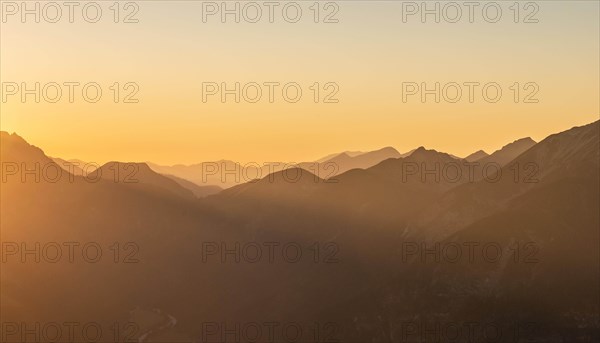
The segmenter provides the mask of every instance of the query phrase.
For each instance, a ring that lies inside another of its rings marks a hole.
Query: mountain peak
[[[518,156],[537,144],[534,140],[529,137],[518,139],[504,146],[490,155],[479,160],[479,162],[484,163],[497,163],[502,166],[507,164]]]
[[[538,143],[535,141],[530,137],[524,137],[526,138],[521,138],[514,141],[513,142],[506,145],[503,148],[508,146],[517,144],[517,145],[521,144],[526,145],[532,145]]]
[[[385,147],[375,151],[373,152],[383,152],[393,154],[400,154],[398,150],[391,146],[386,146],[388,147]]]
[[[486,157],[490,155],[483,150],[479,150],[469,155],[464,158],[467,162],[474,162],[478,160]]]
[[[521,138],[514,141],[505,145],[500,149],[493,153],[497,153],[503,150],[509,149],[513,149],[519,147],[530,147],[538,143],[533,140],[533,139],[529,137],[524,137],[526,138]]]
[[[26,142],[26,140],[14,132],[11,134],[6,131],[0,131],[0,139],[5,140],[10,140],[14,143],[18,142],[19,143],[24,143],[28,145],[30,145],[30,144]]]
[[[52,161],[41,149],[29,143],[22,137],[15,133],[10,134],[5,131],[0,131],[0,138],[1,142],[0,147],[0,157],[3,161],[20,162],[30,162],[51,163]]]
[[[519,139],[516,141],[526,141],[536,143],[531,137],[527,137]]]
[[[411,151],[413,152],[409,155],[410,157],[423,156],[435,154],[439,153],[435,150],[431,149],[427,149],[423,146],[421,146]]]
[[[127,162],[111,161],[106,163],[96,170],[89,174],[91,179],[98,177],[115,182],[126,184],[133,187],[158,190],[159,191],[166,192],[187,198],[194,198],[193,194],[191,190],[181,185],[174,180],[151,169],[147,163],[141,162]]]

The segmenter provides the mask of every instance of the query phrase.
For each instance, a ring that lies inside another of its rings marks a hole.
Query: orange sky
[[[514,14],[504,2],[502,20],[492,25],[476,15],[474,24],[464,20],[455,24],[415,20],[402,23],[402,4],[395,2],[338,2],[337,23],[314,23],[311,3],[301,2],[304,13],[299,23],[289,24],[276,15],[274,23],[220,22],[219,18],[203,24],[201,2],[139,2],[138,23],[114,23],[109,3],[103,3],[103,18],[93,25],[75,17],[75,24],[62,19],[59,23],[21,23],[19,17],[10,16],[1,24],[0,77],[2,83],[1,130],[16,132],[51,155],[101,163],[109,160],[148,161],[165,164],[192,163],[223,158],[246,162],[313,160],[333,152],[347,150],[371,150],[391,145],[404,152],[420,145],[463,156],[481,148],[489,152],[526,135],[540,141],[546,135],[599,119],[599,2],[585,1],[539,1],[538,23],[514,23]],[[298,83],[303,97],[296,103],[285,102],[279,90],[271,104],[262,85],[263,97],[258,103],[219,101],[219,94],[202,101],[203,82],[225,82],[230,87],[256,82]],[[498,103],[486,102],[478,87],[473,104],[468,101],[465,85],[461,101],[435,103],[430,95],[424,104],[416,94],[403,102],[403,82],[439,84],[474,82],[499,84],[503,93]],[[71,104],[62,85],[63,97],[55,104],[29,96],[23,104],[19,94],[7,96],[9,84],[24,82],[30,88],[55,82],[98,83],[104,93],[97,103],[87,103],[78,92]],[[127,82],[138,84],[137,103],[123,103],[124,96],[135,88],[122,89]],[[529,82],[537,84],[536,103],[522,102],[534,88],[522,88]],[[111,87],[116,82],[120,84],[119,103],[114,103]],[[338,103],[324,103],[325,96],[335,89]],[[514,102],[514,83],[520,83],[519,102]],[[319,84],[318,104],[313,101],[315,83]],[[339,89],[322,87],[329,82],[335,83]],[[321,7],[320,21],[328,12]],[[528,13],[522,8],[521,19]]]

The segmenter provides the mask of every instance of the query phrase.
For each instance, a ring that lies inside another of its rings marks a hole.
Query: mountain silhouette
[[[366,152],[351,151],[329,155],[316,161],[295,163],[288,162],[250,163],[244,164],[228,160],[223,160],[211,162],[204,162],[192,165],[183,165],[163,166],[148,162],[149,167],[160,174],[169,175],[192,182],[200,186],[217,186],[221,188],[226,188],[263,178],[270,174],[286,169],[301,168],[314,174],[323,179],[331,178],[351,169],[364,169],[372,166],[386,159],[402,157],[412,153],[401,154],[391,146],[374,151]],[[216,188],[211,188],[206,192],[201,192],[198,194],[212,194]]]
[[[105,164],[93,172],[89,173],[88,178],[93,179],[101,178],[110,182],[119,183],[125,186],[147,191],[151,191],[166,192],[186,198],[191,199],[195,198],[192,191],[182,186],[176,181],[155,172],[145,163],[137,163],[129,162],[125,163],[112,161]]]
[[[496,163],[503,166],[536,144],[536,142],[530,138],[526,137],[515,141],[504,146],[500,149],[487,156],[477,160],[480,164],[484,165],[487,163]]]
[[[528,149],[511,161],[505,162],[505,166],[498,172],[493,171],[484,178],[479,178],[477,182],[468,183],[451,190],[430,207],[423,210],[419,217],[422,225],[436,231],[431,235],[438,236],[443,235],[443,231],[447,229],[454,230],[467,225],[493,212],[505,207],[508,201],[546,183],[573,177],[587,179],[596,174],[598,159],[598,121],[585,126],[578,127],[550,136]],[[530,144],[529,140],[524,140],[524,147]],[[484,163],[485,157],[480,163]]]
[[[315,160],[315,162],[320,163],[325,162],[339,155],[344,154],[345,154],[351,157],[354,157],[366,153],[362,151],[345,151],[341,153],[336,153],[330,154],[319,159]]]
[[[398,158],[403,156],[397,150],[391,147],[386,147],[379,150],[373,151],[352,156],[346,153],[342,153],[334,157],[323,162],[324,164],[331,163],[337,165],[337,172],[330,176],[337,175],[352,169],[366,169],[384,160],[391,158]]]
[[[59,158],[50,158],[60,166],[66,171],[78,176],[86,176],[90,172],[94,171],[96,168],[96,166],[76,159],[66,160]]]
[[[482,150],[479,150],[471,154],[464,158],[466,161],[470,162],[474,162],[482,159],[489,156],[486,152]]]
[[[145,332],[153,339],[178,336],[187,341],[200,340],[199,322],[254,322],[259,321],[334,322],[343,327],[341,342],[392,342],[398,322],[451,320],[459,325],[475,320],[507,325],[516,319],[536,323],[539,330],[531,333],[530,341],[572,341],[583,333],[597,334],[599,264],[598,257],[600,142],[600,121],[551,135],[534,145],[528,139],[516,141],[484,159],[503,165],[482,177],[473,176],[463,160],[446,153],[420,147],[405,156],[386,158],[369,167],[349,169],[330,179],[298,167],[273,172],[202,198],[179,176],[166,175],[144,163],[110,162],[86,176],[63,174],[59,180],[40,180],[6,172],[6,163],[33,169],[36,165],[60,167],[42,151],[15,134],[1,132],[0,157],[3,167],[0,209],[3,242],[77,242],[82,246],[93,241],[103,247],[103,259],[97,263],[20,263],[17,254],[1,265],[2,300],[0,307],[4,321],[42,322],[95,321],[107,326],[135,312],[135,317],[152,317],[139,308],[151,309],[158,322]],[[412,256],[404,262],[401,258],[404,244],[466,244],[470,242],[496,244],[505,255],[496,264],[485,260],[431,263]],[[297,263],[243,262],[248,243],[302,246],[305,259]],[[223,264],[221,252],[210,256],[206,263],[205,243],[228,247],[226,258],[234,259],[238,243],[242,260]],[[514,263],[514,247],[520,247],[518,258],[534,258],[535,263]],[[337,263],[314,263],[335,255]],[[347,162],[362,156],[335,156]],[[130,256],[140,261],[135,263],[121,263]],[[129,242],[138,250],[124,250]],[[160,335],[148,332],[164,327]],[[390,149],[376,158],[394,154]],[[177,318],[177,326],[171,327],[172,317]],[[327,243],[333,243],[334,250],[325,249]],[[525,249],[530,242],[535,250]]]

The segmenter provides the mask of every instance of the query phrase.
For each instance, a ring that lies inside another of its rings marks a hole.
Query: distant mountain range
[[[245,165],[229,160],[223,160],[212,162],[205,162],[193,165],[184,165],[162,166],[147,161],[148,166],[156,172],[169,176],[189,181],[199,186],[214,186],[211,188],[205,188],[197,193],[201,195],[207,195],[214,194],[222,188],[227,188],[248,182],[255,178],[261,178],[271,173],[290,168],[301,168],[314,174],[323,179],[329,179],[353,169],[367,169],[387,159],[396,159],[410,156],[417,148],[402,154],[392,147],[386,147],[381,149],[369,152],[349,151],[329,155],[312,162],[291,163],[283,162],[272,162],[267,165],[254,163]],[[481,150],[466,157],[465,160],[472,162],[479,162],[483,164],[493,162],[503,165],[536,143],[530,138],[523,138],[507,145],[490,155]],[[448,155],[455,159],[461,159],[453,155]]]
[[[329,179],[353,169],[367,169],[387,159],[396,159],[410,156],[417,148],[402,154],[392,147],[388,147],[369,152],[348,151],[329,155],[314,162],[291,163],[273,162],[269,165],[249,164],[245,165],[229,160],[223,160],[212,162],[205,162],[193,165],[184,165],[162,166],[150,162],[144,163],[129,163],[129,168],[143,169],[147,175],[146,166],[172,180],[182,187],[190,191],[197,197],[203,197],[218,193],[223,189],[251,181],[256,178],[262,178],[271,173],[291,168],[301,168],[316,175],[321,178]],[[536,143],[530,138],[524,138],[509,144],[490,155],[480,150],[463,159],[470,162],[505,164]],[[95,164],[90,164],[78,159],[65,160],[60,158],[51,159],[63,168],[79,176],[84,176],[95,171]],[[448,155],[455,159],[460,159],[453,155]]]
[[[343,342],[397,342],[402,323],[453,323],[460,326],[474,321],[514,326],[515,321],[535,324],[537,328],[522,339],[536,342],[575,341],[583,335],[594,341],[600,337],[599,311],[600,255],[598,229],[600,225],[600,125],[599,121],[551,135],[538,143],[527,138],[516,141],[491,154],[478,151],[464,159],[421,147],[403,155],[391,147],[368,153],[341,153],[318,160],[318,169],[293,168],[277,170],[250,182],[220,182],[216,175],[210,175],[211,184],[200,187],[202,165],[162,167],[143,163],[110,162],[84,175],[63,173],[58,179],[35,181],[31,173],[23,176],[20,170],[35,170],[36,165],[60,167],[64,160],[52,159],[17,135],[1,132],[2,187],[0,194],[1,233],[3,242],[60,242],[96,243],[102,247],[105,259],[98,263],[22,263],[11,255],[2,266],[0,311],[5,322],[42,322],[93,321],[106,325],[140,316],[140,308],[151,310],[161,320],[173,316],[178,322],[151,334],[150,341],[198,341],[202,338],[201,322],[269,322],[336,323],[336,336]],[[292,243],[305,248],[302,262],[297,262],[221,263],[219,252],[206,261],[206,242],[235,251],[248,243],[288,245]],[[493,262],[480,258],[470,263],[467,252],[459,262],[422,260],[414,250],[406,260],[406,245],[429,251],[428,257],[448,253],[435,245],[487,247],[502,256]],[[330,161],[339,167],[334,176],[323,177],[321,167]],[[120,242],[117,262],[127,256],[139,259],[137,263],[115,263],[115,242]],[[319,263],[324,257],[336,256],[337,263]],[[122,249],[128,241],[138,248],[128,251]],[[220,161],[232,167],[236,162]]]

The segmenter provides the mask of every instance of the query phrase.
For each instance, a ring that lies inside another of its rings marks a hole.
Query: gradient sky
[[[92,25],[75,15],[75,24],[64,19],[57,23],[23,23],[11,16],[0,28],[0,76],[1,82],[99,82],[104,92],[102,100],[94,104],[84,102],[79,95],[72,104],[64,99],[56,104],[30,101],[22,103],[16,95],[1,104],[1,130],[17,133],[52,156],[81,159],[100,163],[111,160],[130,161],[151,161],[163,164],[188,163],[224,159],[248,162],[313,160],[333,152],[348,150],[372,150],[391,145],[404,152],[421,145],[463,157],[479,148],[491,152],[519,138],[529,136],[538,141],[552,133],[598,120],[600,102],[599,1],[539,1],[538,23],[513,23],[512,1],[502,2],[503,16],[496,24],[487,23],[476,11],[475,24],[464,18],[458,23],[422,23],[418,17],[410,17],[408,23],[402,23],[402,3],[389,1],[340,1],[336,24],[313,23],[310,1],[302,3],[303,17],[296,25],[285,22],[279,14],[271,24],[265,18],[258,23],[222,23],[216,16],[203,23],[201,1],[139,1],[138,24],[112,23],[111,1],[103,3],[103,19]],[[202,103],[202,82],[271,82],[299,82],[304,93],[299,103],[286,103],[279,95],[273,103],[221,103],[215,96]],[[504,97],[497,103],[486,103],[478,94],[473,104],[464,99],[457,103],[421,103],[415,95],[402,103],[402,82],[472,82],[501,84]],[[113,103],[108,87],[115,82],[135,82],[139,85],[138,104]],[[338,103],[313,103],[309,86],[315,82],[339,84]],[[539,84],[538,103],[514,103],[509,86],[516,82]]]

